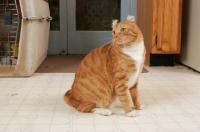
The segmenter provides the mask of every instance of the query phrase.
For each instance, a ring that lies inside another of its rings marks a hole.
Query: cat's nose
[[[113,36],[116,38],[119,36],[117,35]]]

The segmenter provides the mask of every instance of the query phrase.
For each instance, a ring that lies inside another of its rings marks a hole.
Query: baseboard
[[[189,66],[184,64],[179,61],[175,60],[176,63],[183,66],[187,67],[187,68],[199,73],[200,73],[200,71],[197,70]]]
[[[175,55],[173,54],[150,54],[150,66],[174,66],[175,64]]]

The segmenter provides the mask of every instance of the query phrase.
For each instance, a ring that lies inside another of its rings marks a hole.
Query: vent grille
[[[15,66],[17,63],[18,54],[19,40],[20,36],[21,20],[21,12],[19,4],[19,0],[1,0],[0,3],[0,67]]]

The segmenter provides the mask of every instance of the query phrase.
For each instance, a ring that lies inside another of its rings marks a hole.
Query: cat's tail
[[[77,108],[79,106],[80,102],[73,97],[72,92],[73,91],[69,90],[65,93],[64,97],[64,101],[69,105],[75,108]]]

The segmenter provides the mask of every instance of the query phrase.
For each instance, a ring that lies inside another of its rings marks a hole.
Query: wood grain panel
[[[150,54],[179,54],[180,52],[180,47],[181,29],[182,7],[182,0],[138,0],[137,3],[137,22],[142,31],[144,38],[145,46],[147,51],[146,54],[146,59],[145,63],[146,65],[150,65]]]
[[[154,0],[153,5],[153,20],[152,35],[152,53],[155,54],[157,53],[157,42],[158,44],[157,37],[157,30],[158,26],[157,28],[158,22],[157,24],[157,19],[158,13],[157,15],[158,11],[158,0]]]
[[[155,23],[153,29],[156,30],[157,34],[157,44],[155,44],[152,40],[152,53],[157,54],[179,54],[180,52],[180,44],[181,32],[181,28],[182,8],[182,0],[154,0],[154,8],[155,8],[153,17],[154,19],[153,20],[158,22],[153,22]]]
[[[162,10],[163,14],[162,20],[161,23],[163,23],[162,27],[160,28],[164,29],[162,31],[162,35],[160,36],[161,38],[162,51],[166,51],[170,52],[171,45],[172,27],[171,28],[172,22],[172,9],[173,1],[171,0],[162,0],[163,5],[162,3],[163,7],[164,6]]]
[[[171,52],[176,52],[176,54],[179,54],[180,53],[181,41],[181,25],[182,21],[181,23],[182,18],[181,20],[182,16],[182,0],[173,0],[172,15],[172,29],[171,33],[172,31],[171,40]]]
[[[141,30],[143,34],[144,38],[144,42],[146,49],[146,56],[145,63],[146,65],[150,65],[150,54],[152,50],[152,40],[153,42],[152,38],[153,24],[153,8],[154,0],[138,0],[137,3],[137,23]]]
[[[164,1],[166,0],[158,0],[154,2],[157,2],[157,25],[155,25],[153,26],[157,26],[157,46],[156,50],[161,51],[162,49],[162,43],[163,29],[164,15],[163,17],[164,13],[163,15],[164,11],[162,10],[165,9],[164,5]]]

